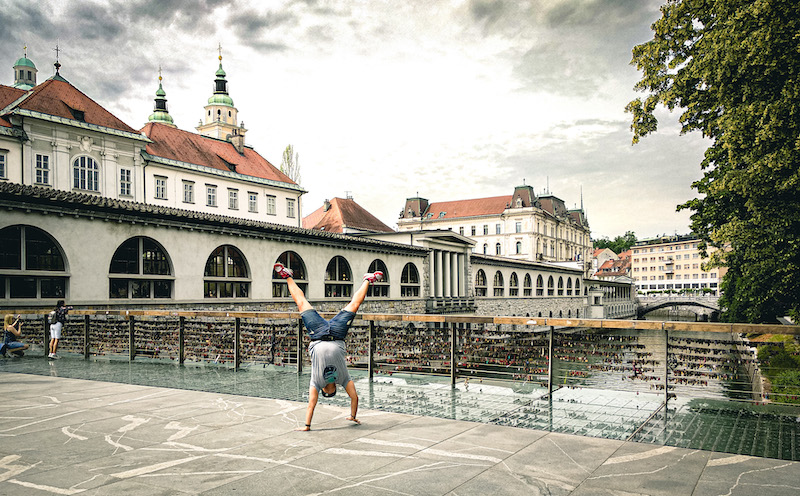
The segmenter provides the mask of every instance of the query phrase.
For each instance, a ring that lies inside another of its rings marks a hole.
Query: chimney
[[[329,200],[327,199],[325,200],[324,201],[323,210],[326,212],[330,209],[331,205]]]
[[[238,153],[243,155],[244,147],[244,134],[243,129],[234,128],[231,135],[228,135],[228,141],[230,141]]]

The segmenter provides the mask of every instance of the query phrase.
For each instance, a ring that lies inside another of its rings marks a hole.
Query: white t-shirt
[[[335,383],[345,387],[351,380],[347,370],[346,355],[346,351],[344,341],[336,340],[338,341],[312,341],[309,347],[311,358],[312,368],[310,385],[314,387],[319,391],[326,385],[330,383]]]

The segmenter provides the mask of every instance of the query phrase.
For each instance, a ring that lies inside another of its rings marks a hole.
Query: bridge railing
[[[368,375],[423,374],[446,376],[454,386],[459,381],[491,381],[533,388],[550,397],[557,388],[576,387],[663,395],[665,403],[673,397],[732,398],[746,402],[791,401],[790,394],[761,392],[759,365],[754,349],[744,336],[755,334],[800,334],[800,326],[613,320],[441,315],[373,314],[359,314],[347,338],[348,359],[352,368],[363,369]],[[71,313],[58,350],[82,358],[138,360],[237,368],[247,366],[286,368],[300,374],[308,364],[308,339],[298,312],[254,312],[74,309]],[[45,357],[50,333],[46,315],[40,311],[23,312],[23,340],[34,345],[29,354]]]

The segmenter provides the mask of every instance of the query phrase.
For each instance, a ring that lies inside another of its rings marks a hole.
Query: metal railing
[[[507,382],[540,389],[545,397],[564,386],[662,394],[665,403],[675,396],[735,399],[757,403],[767,401],[761,386],[759,363],[744,335],[770,333],[799,335],[800,326],[613,320],[442,315],[359,314],[347,338],[349,366],[367,371],[369,377],[402,373],[448,376],[452,385],[461,380]],[[236,368],[249,364],[295,368],[299,375],[307,363],[308,339],[298,312],[256,312],[74,309],[63,332],[59,351],[93,357],[206,364]],[[50,327],[43,311],[23,311],[25,341],[47,348]]]

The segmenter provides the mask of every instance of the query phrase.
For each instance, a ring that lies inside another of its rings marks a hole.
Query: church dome
[[[234,103],[232,99],[229,95],[218,93],[220,94],[215,94],[211,96],[208,100],[208,105],[221,105],[233,107]]]
[[[14,65],[15,69],[17,67],[29,67],[35,69],[37,69],[35,65],[31,60],[26,57],[22,57],[17,60]]]

